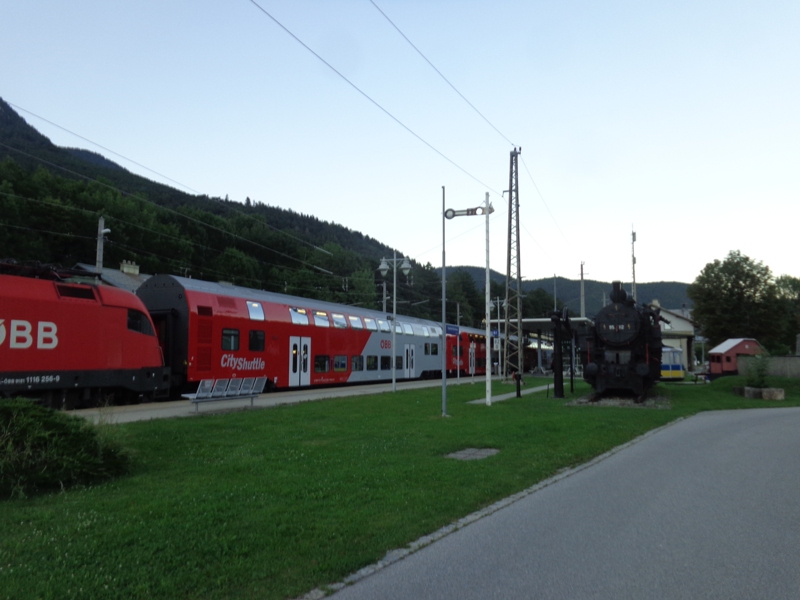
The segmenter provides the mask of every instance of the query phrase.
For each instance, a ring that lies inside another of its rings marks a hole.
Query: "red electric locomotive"
[[[42,397],[52,405],[63,406],[68,399],[71,403],[98,402],[107,391],[133,398],[167,396],[169,387],[169,370],[164,368],[162,356],[150,317],[141,301],[133,294],[116,288],[0,274],[0,396],[22,395]]]
[[[266,388],[284,388],[391,380],[393,359],[397,380],[441,376],[443,331],[440,324],[419,318],[398,316],[395,326],[395,348],[393,352],[391,317],[379,311],[216,283],[158,274],[142,284],[137,293],[152,316],[167,365],[171,367],[173,387],[181,392],[194,391],[201,381],[250,382],[245,384],[249,390],[253,380],[267,382]],[[456,335],[447,335],[447,370],[454,373],[458,368],[464,373],[485,374],[486,339],[478,330],[461,328],[459,358],[455,355]]]

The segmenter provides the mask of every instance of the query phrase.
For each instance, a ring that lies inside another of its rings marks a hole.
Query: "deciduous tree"
[[[687,290],[687,294],[694,304],[693,318],[713,346],[729,338],[755,338],[770,351],[781,350],[786,324],[786,304],[780,301],[778,288],[769,267],[742,254],[738,251],[731,251],[723,261],[717,260],[707,264]]]

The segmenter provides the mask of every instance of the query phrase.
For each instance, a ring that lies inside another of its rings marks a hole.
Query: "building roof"
[[[134,293],[143,282],[152,276],[147,274],[140,274],[136,275],[124,273],[121,270],[104,267],[101,277],[101,280],[109,285],[129,291]],[[78,263],[75,267],[86,271],[92,275],[96,274],[96,266],[85,263]]]
[[[731,338],[720,344],[709,351],[709,354],[714,353],[724,354],[738,345],[743,342],[748,342],[746,341],[754,342],[757,346],[761,347],[758,341],[753,338]]]

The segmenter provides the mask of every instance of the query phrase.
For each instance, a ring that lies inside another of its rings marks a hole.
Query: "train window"
[[[147,335],[153,336],[154,332],[148,319],[145,314],[140,311],[133,309],[128,309],[127,327],[129,330],[138,332]]]
[[[309,325],[308,313],[306,309],[290,307],[289,309],[291,318],[293,324],[305,325]]]
[[[345,318],[343,314],[332,313],[333,323],[335,328],[347,328],[347,323]]]
[[[265,332],[260,330],[251,330],[249,333],[249,351],[264,351],[265,347]]]
[[[378,356],[366,356],[366,367],[368,371],[373,371],[378,369]]]
[[[314,311],[313,316],[315,325],[319,327],[330,327],[330,322],[327,313],[323,311]]]
[[[330,357],[327,355],[315,355],[314,360],[314,371],[320,373],[328,372],[330,369]]]
[[[380,366],[381,370],[391,370],[391,356],[381,356],[380,359]]]
[[[363,329],[363,325],[361,320],[360,317],[354,316],[349,316],[349,318],[350,324],[353,329]]]
[[[365,325],[367,330],[373,331],[377,331],[378,329],[375,319],[367,317],[365,317],[364,320]]]
[[[378,326],[380,331],[385,332],[391,332],[391,328],[389,323],[387,321],[380,319],[378,319]]]
[[[434,343],[433,343],[429,346],[431,346],[431,350],[430,354],[433,355],[438,355],[438,344]]]
[[[239,329],[222,329],[222,350],[236,351],[239,350]]]
[[[395,369],[398,370],[403,370],[403,356],[401,355],[399,356],[395,356]]]
[[[399,322],[395,322],[395,333],[398,334],[403,334],[403,330],[402,326]]]
[[[431,336],[437,337],[441,337],[441,328],[437,326],[431,326],[430,328],[431,332]]]
[[[430,332],[428,327],[426,326],[422,326],[422,334],[424,337],[428,337],[430,336]]]
[[[414,335],[421,336],[425,335],[423,332],[423,327],[417,324],[412,324],[413,331]]]
[[[424,345],[424,354],[426,355],[430,355],[430,345],[431,344],[427,343],[425,344]]]
[[[153,329],[150,325],[150,322],[142,311],[129,308],[128,311],[128,329],[131,331],[136,331],[140,333],[144,333],[146,335],[155,335]]]
[[[333,370],[339,372],[347,371],[347,355],[335,355],[333,365]]]
[[[249,314],[250,320],[264,321],[265,319],[264,313],[262,305],[258,302],[252,301],[246,301],[247,306]]]
[[[56,284],[56,288],[60,297],[77,298],[92,300],[96,300],[95,296],[94,289],[88,286],[80,286]]]
[[[364,357],[359,355],[360,356],[351,356],[351,371],[364,371]]]

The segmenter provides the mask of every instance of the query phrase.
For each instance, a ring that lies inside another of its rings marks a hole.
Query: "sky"
[[[421,263],[442,266],[443,186],[446,208],[461,210],[483,205],[487,191],[495,211],[490,218],[490,265],[497,272],[506,272],[510,152],[519,146],[519,262],[523,279],[579,278],[582,262],[586,279],[631,281],[634,247],[637,283],[663,281],[693,282],[705,265],[736,250],[770,267],[774,274],[800,277],[796,248],[800,191],[800,2],[786,1],[701,0],[665,2],[622,0],[291,0],[116,0],[3,2],[0,13],[0,96],[55,144],[97,151],[132,171],[188,191],[242,201],[248,198],[337,223],[376,239]],[[486,266],[485,218],[467,215],[445,222],[446,264]],[[111,155],[65,129],[117,153]]]

